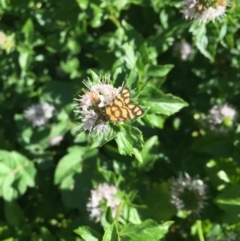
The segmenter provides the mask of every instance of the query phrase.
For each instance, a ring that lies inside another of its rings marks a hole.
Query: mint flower
[[[108,126],[106,125],[106,121],[104,117],[105,112],[105,108],[116,96],[122,89],[122,87],[116,88],[109,84],[104,83],[100,82],[98,84],[90,86],[85,82],[83,82],[89,90],[84,94],[79,96],[79,98],[74,98],[74,100],[77,104],[74,111],[79,114],[82,123],[74,129],[77,130],[90,131],[96,131],[101,134],[103,134],[108,130]]]
[[[233,121],[236,116],[236,110],[228,105],[229,104],[224,104],[222,105],[215,105],[211,108],[209,112],[209,116],[210,122],[212,122],[214,124],[220,124],[227,120]]]
[[[187,60],[192,51],[192,49],[191,45],[187,42],[179,42],[174,45],[174,54],[180,57],[182,60],[183,61]]]
[[[171,186],[171,203],[179,210],[183,210],[190,211],[196,214],[199,214],[200,212],[204,207],[206,202],[205,200],[207,199],[206,192],[206,188],[207,188],[203,181],[197,177],[193,178],[192,178],[186,173],[180,173],[179,177],[176,179],[172,179]]]
[[[31,122],[33,126],[40,126],[46,124],[48,120],[52,117],[54,109],[54,106],[51,105],[47,103],[43,103],[45,104],[38,104],[30,106],[24,113],[25,114],[25,118]]]
[[[233,128],[236,121],[237,113],[237,112],[234,108],[229,105],[225,103],[226,104],[219,104],[213,105],[213,106],[209,111],[207,115],[202,114],[201,116],[200,114],[200,119],[202,123],[203,126],[211,131],[218,133],[228,132],[229,131]]]
[[[182,11],[183,14],[186,19],[191,19],[199,21],[199,23],[206,23],[210,21],[213,21],[223,15],[224,17],[227,4],[227,0],[205,0],[207,1],[199,0],[185,0],[184,3],[184,8]]]
[[[91,190],[91,195],[88,201],[87,206],[87,210],[89,211],[90,215],[90,219],[98,223],[101,219],[108,206],[109,207],[111,208],[113,217],[115,217],[117,212],[118,206],[120,205],[121,201],[120,199],[116,197],[117,191],[118,191],[116,187],[112,185],[106,184],[108,183],[103,183],[98,186],[97,189]]]

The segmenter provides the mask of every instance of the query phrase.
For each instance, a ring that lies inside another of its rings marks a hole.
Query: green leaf
[[[19,48],[19,64],[22,70],[25,71],[27,70],[32,60],[32,52],[27,49],[21,50]]]
[[[31,18],[29,18],[25,23],[22,28],[22,32],[24,33],[25,37],[26,40],[29,44],[33,42],[34,34],[34,26],[33,22]]]
[[[143,168],[146,170],[148,170],[152,168],[155,162],[159,157],[159,153],[158,144],[159,146],[158,138],[157,136],[153,136],[150,138],[144,143],[143,148],[141,154],[141,155],[143,159],[143,165],[141,165],[141,168]]]
[[[123,49],[125,54],[122,56],[124,61],[126,62],[126,64],[130,70],[131,69],[134,68],[135,64],[137,60],[136,55],[134,49],[134,45],[130,43],[125,43],[122,47]]]
[[[141,131],[137,128],[130,125],[123,125],[125,126],[121,126],[120,132],[118,133],[116,137],[116,141],[118,146],[119,153],[122,155],[130,155],[134,154],[137,159],[141,162],[142,162],[142,158],[140,154],[143,144],[143,137]]]
[[[150,110],[148,110],[152,113],[161,114],[168,116],[169,116],[177,112],[184,107],[188,106],[188,104],[180,98],[172,95],[170,94],[164,94],[157,91],[155,91],[155,95],[153,96],[149,96],[149,97],[145,99],[141,99],[141,103],[147,107],[150,107]]]
[[[193,36],[193,40],[199,50],[204,56],[212,61],[214,61],[215,56],[217,48],[218,40],[218,33],[219,31],[214,23],[211,23],[207,25],[204,24],[200,25],[199,24],[195,22],[196,23],[193,23],[189,31],[192,32]]]
[[[176,209],[170,202],[169,184],[168,186],[166,182],[165,182],[162,183],[153,185],[153,187],[145,192],[144,201],[145,205],[147,205],[148,209],[139,210],[140,214],[146,219],[147,218],[154,218],[155,221],[160,222],[162,221],[160,220],[169,220],[176,213]],[[162,197],[159,199],[156,203],[156,196]]]
[[[150,114],[146,113],[144,116],[144,120],[148,123],[148,125],[152,127],[156,127],[160,129],[162,129],[164,124],[164,122],[166,118],[165,116],[159,116],[155,114]]]
[[[133,89],[133,87],[136,87],[138,78],[138,75],[136,67],[133,67],[131,70],[131,71],[127,79],[126,83],[129,88]]]
[[[144,241],[149,240],[154,241],[158,241],[165,236],[165,235],[168,231],[169,226],[174,222],[171,221],[163,223],[165,224],[160,225],[154,221],[149,219],[138,225],[128,224],[121,229],[120,234],[121,240],[124,241],[130,240],[133,241]]]
[[[81,236],[81,238],[85,241],[100,241],[101,239],[101,235],[97,232],[89,227],[85,226],[82,226],[74,230],[75,233]]]
[[[40,230],[40,236],[42,240],[52,241],[56,241],[56,239],[54,237],[46,227],[41,227]]]
[[[215,201],[220,208],[226,212],[226,217],[224,218],[228,220],[227,221],[235,222],[240,221],[240,216],[239,218],[240,212],[240,194],[239,192],[240,188],[240,184],[235,184],[237,185],[226,187],[215,199]]]
[[[142,222],[139,214],[137,208],[133,207],[129,205],[124,205],[123,211],[123,215],[124,219],[133,224],[140,224]]]
[[[7,8],[9,5],[9,0],[1,0],[0,2],[1,6],[3,9],[7,9]]]
[[[103,215],[101,219],[101,223],[105,231],[109,228],[114,221],[113,217],[112,216],[112,211],[110,207],[108,207],[106,211]]]
[[[167,75],[171,70],[174,66],[175,65],[148,65],[146,70],[146,74],[151,77],[163,77]]]
[[[90,3],[90,7],[92,12],[92,15],[90,19],[91,19],[91,25],[94,29],[95,28],[99,27],[102,23],[101,19],[102,17],[103,12],[101,7],[93,3]]]
[[[5,150],[0,150],[0,196],[3,196],[4,200],[11,201],[25,193],[28,187],[33,187],[35,184],[35,178],[36,170],[32,162],[31,162],[25,157],[15,151],[11,152],[3,151]]]
[[[92,70],[90,70],[91,78],[92,85],[93,83],[94,85],[99,83],[100,77],[99,75]],[[89,83],[89,80],[90,79],[86,80],[87,84],[88,82],[91,87],[91,83]]]
[[[117,127],[110,127],[108,126],[109,129],[105,131],[107,132],[103,134],[101,134],[94,132],[91,133],[91,137],[93,140],[93,141],[90,148],[97,148],[102,146],[108,142],[116,137],[117,133],[118,130],[119,132],[119,128]]]
[[[65,61],[61,61],[61,67],[64,72],[70,74],[70,78],[72,79],[76,78],[80,76],[79,71],[80,62],[79,62],[78,58],[70,58]]]
[[[116,222],[113,222],[109,228],[105,231],[102,241],[120,241],[121,239],[119,237],[117,227]]]
[[[76,173],[81,171],[82,167],[82,162],[84,154],[87,152],[88,148],[79,146],[73,146],[68,148],[68,154],[67,154],[61,158],[56,168],[54,178],[54,182],[55,184],[59,184],[65,180],[65,181],[70,177],[71,177]]]
[[[221,194],[218,195],[216,199],[215,198],[216,203],[225,205],[229,205],[230,208],[231,204],[233,206],[240,206],[240,194],[239,192],[240,188],[240,184],[236,184],[236,185],[225,188],[221,193]]]
[[[13,226],[20,226],[24,221],[24,214],[21,208],[18,204],[17,202],[4,202],[4,211],[6,219],[9,224]]]

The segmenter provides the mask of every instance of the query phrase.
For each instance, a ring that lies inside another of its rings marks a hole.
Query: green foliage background
[[[201,25],[184,19],[181,12],[182,5],[181,1],[135,0],[58,0],[40,0],[36,1],[22,0],[0,0],[0,30],[14,40],[14,45],[0,51],[1,86],[0,99],[1,104],[0,149],[0,236],[1,240],[136,240],[209,240],[211,236],[220,241],[230,233],[239,237],[240,227],[240,148],[240,129],[238,116],[233,123],[227,123],[225,132],[220,131],[221,125],[212,131],[201,124],[198,117],[203,114],[208,115],[210,108],[215,104],[227,103],[239,113],[240,79],[240,13],[239,0],[232,1],[221,21]],[[93,140],[88,133],[78,136],[73,130],[81,121],[73,112],[73,98],[82,93],[82,80],[89,78],[95,80],[97,75],[110,77],[116,87],[121,87],[123,80],[132,91],[134,100],[144,108],[146,114],[136,122],[115,126],[114,135],[108,143],[102,139]],[[170,202],[170,180],[182,172],[186,172],[193,177],[197,175],[208,185],[208,198],[200,215],[196,217],[180,213]],[[86,206],[91,189],[104,182],[118,186],[123,194],[125,216],[120,220],[113,220],[109,212],[106,213],[105,220],[101,225],[90,221]],[[47,102],[55,106],[54,116],[47,124],[40,127],[34,127],[24,117],[24,111],[33,104]],[[174,44],[185,40],[192,45],[192,50],[188,59],[184,62],[174,49]],[[58,136],[64,136],[63,140],[58,144],[53,146],[49,144],[51,139]]]

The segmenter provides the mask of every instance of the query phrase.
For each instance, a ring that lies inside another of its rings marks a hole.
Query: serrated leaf
[[[154,241],[158,241],[165,236],[165,235],[168,231],[169,226],[174,222],[171,221],[163,223],[165,224],[160,225],[154,221],[149,219],[138,225],[129,224],[123,227],[120,232],[120,236],[122,241],[128,240],[135,241],[144,241],[149,240]]]
[[[108,142],[116,137],[117,133],[117,131],[118,131],[120,130],[115,127],[107,127],[110,129],[107,129],[105,133],[101,134],[97,133],[94,134],[94,137],[92,137],[93,141],[90,148],[97,148],[102,146]]]
[[[22,28],[22,32],[24,33],[26,40],[28,43],[32,43],[33,42],[34,32],[34,26],[33,22],[31,18],[28,18],[26,22],[25,23]]]
[[[118,149],[120,154],[125,155],[130,155],[134,154],[137,159],[141,162],[142,162],[142,158],[139,156],[141,155],[139,151],[141,151],[143,144],[143,137],[141,132],[138,128],[130,126],[131,125],[124,125],[126,126],[122,126],[119,133],[118,133],[116,137],[116,141],[118,145]]]
[[[1,169],[0,176],[0,194],[6,201],[11,201],[26,192],[27,187],[34,187],[35,183],[34,177],[35,179],[36,170],[32,162],[31,162],[25,157],[15,151],[11,152],[3,151],[5,150],[0,150],[0,160],[1,164],[0,165]]]
[[[134,51],[134,47],[133,45],[129,43],[125,43],[122,47],[125,52],[125,55],[124,53],[123,58],[127,65],[129,69],[130,69],[134,68],[136,61],[137,60],[136,55]]]
[[[148,65],[146,71],[148,76],[155,77],[163,77],[167,75],[171,70],[174,66],[175,65],[150,65],[149,67]]]
[[[128,205],[124,205],[123,213],[123,217],[131,223],[134,224],[140,224],[142,222],[140,218],[139,214],[136,208]]]
[[[81,236],[81,239],[82,237],[84,241],[100,241],[101,239],[101,235],[94,230],[89,227],[85,226],[82,226],[74,230],[75,233]]]
[[[219,31],[213,23],[209,24],[208,26],[204,24],[200,25],[199,26],[196,22],[194,23],[193,23],[189,31],[192,32],[193,36],[193,40],[199,50],[204,56],[212,61],[214,61],[215,56],[216,52],[217,46],[218,41],[217,34]]]
[[[161,116],[154,114],[150,114],[146,113],[144,116],[144,120],[148,123],[148,125],[152,127],[156,127],[160,129],[162,129],[164,124],[164,122],[166,118],[165,116]]]
[[[108,207],[106,211],[106,213],[105,211],[101,219],[101,224],[103,227],[104,231],[106,231],[111,225],[114,221],[113,217],[112,216],[112,211],[110,207]]]
[[[13,185],[13,183],[15,179],[15,177],[13,173],[8,173],[5,177],[3,183],[2,181],[1,189],[2,197],[3,195],[4,199],[10,201],[17,197],[17,191],[12,187]]]
[[[151,113],[162,114],[168,116],[169,116],[177,112],[184,107],[188,106],[188,104],[180,98],[172,95],[170,94],[162,94],[160,92],[158,96],[150,97],[141,101],[146,107],[150,107],[150,111]]]
[[[26,52],[21,51],[19,55],[19,64],[22,70],[27,70],[30,63],[32,59],[31,52],[30,52],[27,50],[24,51]]]
[[[157,136],[153,136],[150,138],[145,142],[141,153],[144,161],[142,167],[150,169],[154,164],[155,162],[159,157],[159,151],[157,147],[159,143],[158,142],[158,138]]]
[[[106,231],[105,231],[102,241],[120,241],[120,238],[119,237],[116,223],[114,223],[116,222],[112,223]]]
[[[102,11],[101,7],[96,4],[92,3],[90,3],[90,6],[93,13],[92,16],[91,21],[91,25],[94,29],[95,28],[99,27],[102,23],[101,21],[102,15],[103,14]]]
[[[77,172],[80,172],[82,167],[82,165],[83,155],[86,153],[87,149],[86,147],[77,146],[73,146],[73,147],[68,148],[68,154],[67,154],[61,158],[56,168],[54,178],[54,182],[55,184],[59,184],[65,180],[72,176]]]

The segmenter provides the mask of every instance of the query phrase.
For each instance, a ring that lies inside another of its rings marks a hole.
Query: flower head
[[[96,190],[91,190],[91,195],[88,201],[87,205],[87,209],[90,213],[90,219],[95,220],[93,221],[98,222],[101,220],[102,216],[108,207],[110,207],[112,211],[113,217],[115,217],[117,212],[118,207],[121,201],[120,199],[116,197],[117,191],[118,191],[116,187],[112,185],[106,184],[108,183],[103,183],[98,186]]]
[[[216,132],[226,132],[230,130],[234,125],[235,119],[236,121],[237,114],[236,110],[232,107],[227,104],[216,104],[210,109],[208,115],[202,115],[201,118],[202,121],[204,126],[205,126],[210,130]]]
[[[88,86],[86,82],[83,83],[88,87],[88,92],[85,92],[79,99],[75,98],[74,100],[78,103],[74,111],[80,114],[80,119],[81,117],[82,124],[75,128],[76,130],[81,129],[85,131],[96,131],[101,134],[104,134],[108,130],[108,126],[106,124],[105,112],[105,108],[116,96],[122,89],[122,87],[116,88],[109,84],[104,83],[100,81],[97,85]]]
[[[29,120],[33,125],[34,126],[40,126],[46,124],[47,122],[52,116],[54,110],[54,106],[51,105],[47,103],[43,103],[45,104],[38,104],[30,106],[26,111],[25,109],[25,118]]]
[[[179,177],[177,179],[173,179],[171,183],[171,203],[175,205],[178,210],[185,210],[190,211],[198,215],[200,211],[204,208],[205,204],[205,200],[207,199],[206,194],[206,186],[202,180],[197,177],[193,178],[192,178],[186,173],[180,173]]]
[[[183,61],[187,60],[188,57],[192,51],[192,49],[191,45],[187,42],[179,42],[175,44],[174,47],[174,53],[179,56],[180,56],[180,57]]]
[[[206,23],[209,21],[213,21],[217,18],[224,15],[225,13],[226,8],[227,4],[227,0],[208,0],[204,1],[200,0],[185,0],[184,3],[184,8],[182,11],[186,19],[191,19],[199,21],[201,23]]]

